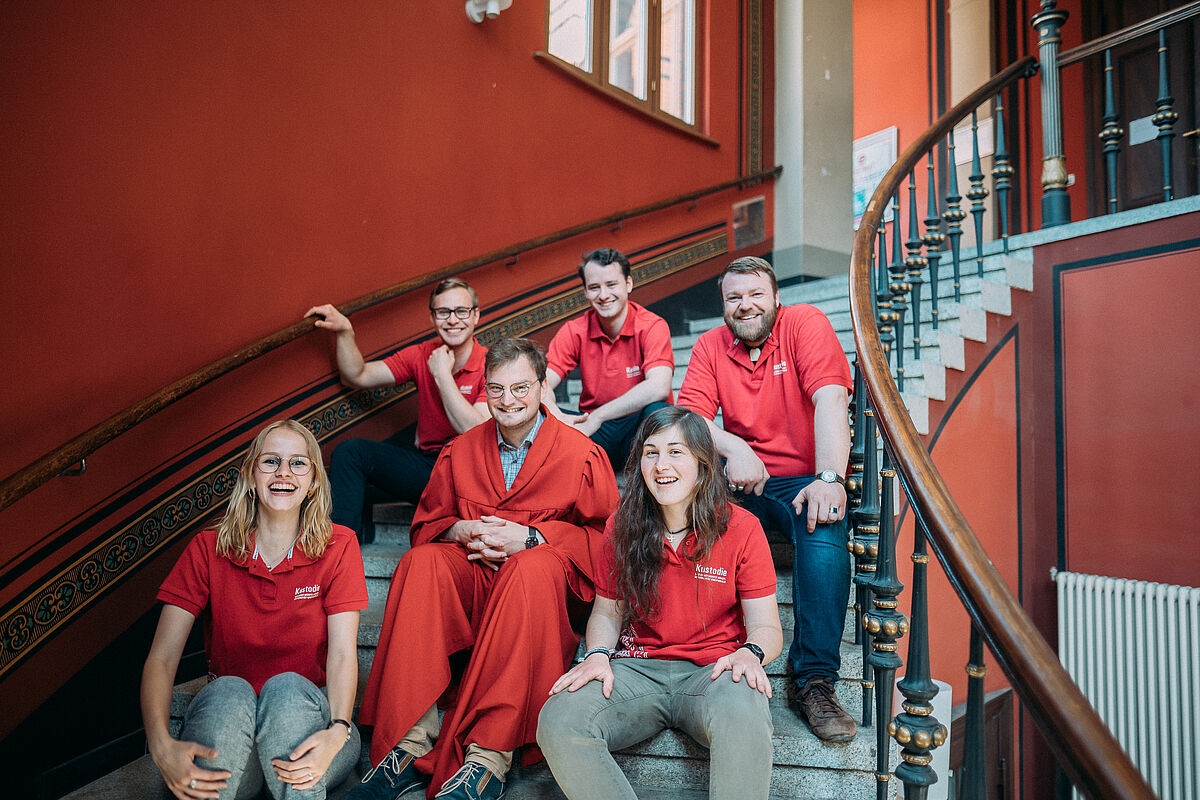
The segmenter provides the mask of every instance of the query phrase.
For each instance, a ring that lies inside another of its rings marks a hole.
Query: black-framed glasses
[[[507,386],[490,383],[485,385],[485,390],[488,397],[492,399],[501,399],[507,389],[513,396],[519,399],[525,398],[528,394],[536,381],[534,382],[523,382]]]
[[[271,453],[263,453],[255,460],[255,466],[258,471],[264,474],[273,474],[277,472],[285,461],[281,456]],[[302,456],[291,456],[287,461],[289,471],[293,474],[299,476],[307,474],[312,468],[312,462],[309,458]]]
[[[457,307],[453,308],[445,307],[431,308],[431,312],[437,320],[446,320],[452,314],[459,319],[467,319],[472,312],[476,310],[478,306],[470,307]]]

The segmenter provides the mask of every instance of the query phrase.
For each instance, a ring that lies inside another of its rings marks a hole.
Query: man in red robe
[[[547,361],[535,344],[525,339],[504,339],[487,352],[485,386],[491,419],[445,444],[411,525],[413,547],[401,560],[392,578],[381,636],[358,720],[375,726],[371,750],[372,769],[346,800],[391,800],[425,782],[424,774],[432,774],[428,796],[470,800],[496,800],[502,793],[514,749],[534,742],[538,715],[552,684],[571,662],[594,591],[588,541],[600,536],[619,499],[613,471],[602,449],[583,434],[553,417],[540,405]],[[452,683],[452,655],[469,649],[469,658],[440,727],[436,704]]]

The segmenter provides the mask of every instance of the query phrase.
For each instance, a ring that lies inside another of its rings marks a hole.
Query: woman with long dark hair
[[[359,734],[351,722],[357,679],[356,645],[359,611],[368,605],[362,559],[354,532],[330,522],[330,489],[317,441],[303,425],[289,419],[270,424],[258,434],[241,464],[225,516],[217,530],[200,532],[189,544],[157,594],[164,606],[143,674],[141,704],[149,751],[171,792],[182,800],[209,798],[236,799],[256,796],[264,784],[273,798],[321,798],[348,775],[360,755]],[[205,617],[205,644],[210,681],[189,704],[178,740],[168,731],[172,686],[185,643],[196,616]]]
[[[775,594],[777,577],[762,527],[754,516],[730,503],[721,463],[703,418],[685,409],[673,406],[655,412],[643,423],[630,459],[626,491],[595,554],[596,598],[587,626],[585,658],[556,682],[539,718],[537,740],[558,783],[568,798],[637,798],[609,751],[629,747],[669,726],[683,730],[711,750],[710,798],[767,798],[773,756],[771,719],[767,701],[772,692],[763,666],[781,653],[782,635]]]

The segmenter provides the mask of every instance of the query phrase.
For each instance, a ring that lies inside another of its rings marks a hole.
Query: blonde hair
[[[312,463],[312,483],[308,496],[301,502],[300,535],[296,543],[307,558],[317,559],[322,556],[332,534],[331,510],[332,504],[328,478],[323,464],[319,445],[311,432],[304,426],[292,419],[273,422],[261,430],[252,443],[243,460],[229,499],[225,516],[217,528],[216,553],[237,563],[244,563],[252,554],[252,535],[257,523],[258,506],[254,488],[255,463],[263,451],[265,441],[270,433],[282,429],[298,434],[305,440],[307,456]]]

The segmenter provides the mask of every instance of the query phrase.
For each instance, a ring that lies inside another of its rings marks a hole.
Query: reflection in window
[[[592,10],[591,0],[551,0],[549,7],[549,26],[548,49],[551,54],[574,66],[586,71],[592,71],[591,44]]]
[[[646,27],[646,0],[610,0],[610,26],[609,83],[641,99],[645,99]]]
[[[661,110],[690,124],[694,123],[695,77],[694,73],[695,59],[694,47],[695,39],[695,0],[661,0],[660,78],[660,106]]]

